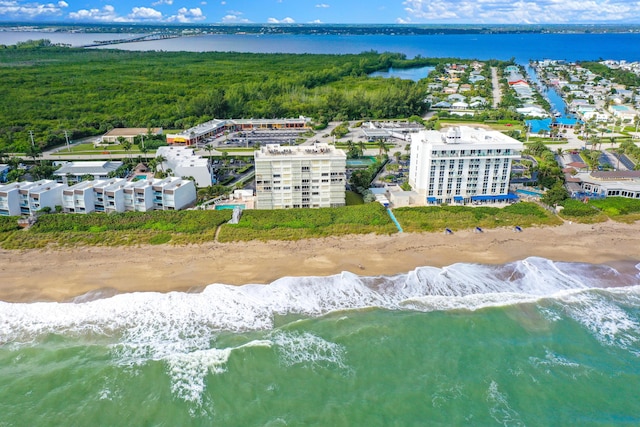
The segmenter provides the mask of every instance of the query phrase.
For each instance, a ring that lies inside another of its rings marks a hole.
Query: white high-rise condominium
[[[512,159],[520,158],[523,147],[522,143],[500,132],[489,130],[462,126],[449,128],[443,131],[422,131],[412,135],[409,183],[413,190],[417,191],[425,204],[484,202],[509,201],[516,197],[508,193]]]
[[[316,143],[310,146],[281,146],[277,144],[268,144],[255,153],[256,209],[313,208],[345,206],[346,156],[345,152],[327,144]]]

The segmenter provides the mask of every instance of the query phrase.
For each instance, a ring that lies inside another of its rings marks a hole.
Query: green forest
[[[0,46],[0,86],[4,89],[0,101],[0,151],[25,152],[30,144],[29,131],[33,132],[38,146],[45,147],[64,143],[64,130],[68,131],[72,139],[103,133],[114,127],[162,127],[166,129],[184,129],[213,118],[265,118],[309,116],[320,126],[330,120],[407,117],[425,112],[425,82],[367,77],[373,71],[416,66],[433,65],[453,59],[407,58],[402,54],[367,52],[356,55],[262,54],[240,53],[138,52],[68,48],[52,46],[42,40],[13,46]]]

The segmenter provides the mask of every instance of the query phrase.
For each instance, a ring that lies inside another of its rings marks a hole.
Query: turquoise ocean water
[[[640,425],[640,277],[635,268],[624,274],[606,266],[555,262],[540,258],[532,258],[504,265],[455,264],[444,268],[425,267],[394,277],[364,277],[349,273],[328,277],[282,278],[269,286],[249,285],[238,287],[211,284],[200,293],[131,293],[102,298],[96,292],[67,303],[0,304],[0,426],[110,426],[133,425],[166,426],[385,426],[464,425],[496,426],[605,425]]]

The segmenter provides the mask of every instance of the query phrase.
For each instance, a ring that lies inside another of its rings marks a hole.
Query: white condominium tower
[[[422,131],[412,135],[409,183],[413,189],[418,192],[425,204],[484,202],[506,201],[518,198],[508,193],[512,159],[521,158],[522,143],[498,131],[463,126],[449,128],[442,131]]]
[[[255,160],[256,192],[256,209],[312,208],[345,206],[346,166],[346,156],[345,152],[327,144],[317,143],[309,146],[281,146],[277,144],[269,144],[254,153]]]

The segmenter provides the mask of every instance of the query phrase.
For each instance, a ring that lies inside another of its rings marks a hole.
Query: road
[[[497,108],[501,100],[502,95],[498,77],[497,68],[495,67],[491,67],[492,83],[493,90],[492,94],[493,98],[493,103],[492,105],[494,109]]]

